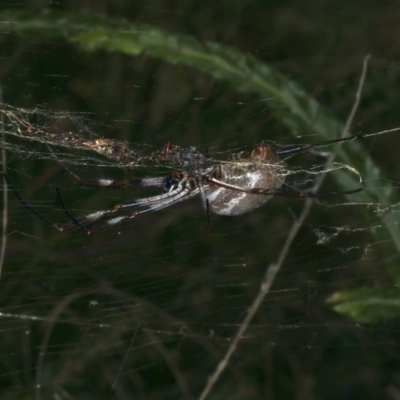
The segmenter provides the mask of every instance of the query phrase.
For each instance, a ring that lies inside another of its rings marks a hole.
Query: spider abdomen
[[[213,170],[209,186],[204,188],[203,193],[210,209],[213,213],[221,215],[233,216],[243,214],[251,211],[265,204],[272,196],[265,193],[269,190],[279,189],[282,185],[285,179],[285,163],[268,145],[262,145],[256,147],[251,153],[240,153],[232,163],[228,163],[217,167]],[[258,195],[249,192],[255,189],[262,189]]]

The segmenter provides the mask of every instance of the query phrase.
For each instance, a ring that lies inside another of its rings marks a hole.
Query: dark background
[[[251,213],[233,218],[212,216],[212,226],[207,226],[199,198],[138,219],[90,238],[79,232],[60,234],[29,213],[10,194],[8,246],[1,281],[1,303],[0,380],[2,399],[33,398],[35,385],[40,382],[42,398],[83,399],[164,399],[191,398],[177,382],[184,381],[196,399],[222,357],[258,290],[268,265],[276,260],[295,216],[302,212],[302,200],[278,198]],[[389,284],[384,265],[398,260],[371,233],[379,222],[365,220],[361,207],[348,207],[345,200],[333,199],[314,206],[277,279],[222,377],[212,392],[209,399],[400,399],[399,323],[383,320],[375,325],[359,325],[333,312],[324,299],[336,291],[357,287]],[[352,106],[364,56],[372,56],[360,107],[352,126],[353,133],[370,133],[399,126],[400,64],[400,3],[396,1],[208,1],[134,1],[122,0],[45,2],[40,0],[5,4],[2,9],[29,10],[33,16],[45,8],[105,15],[159,28],[167,33],[192,35],[200,41],[216,41],[255,56],[290,77],[344,122]],[[81,114],[90,131],[97,135],[162,148],[167,139],[180,146],[198,146],[224,156],[234,149],[252,146],[264,139],[285,145],[295,142],[292,134],[271,115],[267,99],[237,93],[233,88],[191,68],[170,64],[145,56],[132,57],[101,51],[89,53],[62,40],[31,39],[8,35],[0,50],[0,72],[4,101],[16,107],[36,107]],[[59,186],[68,208],[77,216],[151,193],[80,188],[56,161],[35,156],[47,152],[40,144],[15,142],[15,150],[8,152],[8,174],[27,202],[53,222],[69,222],[57,200],[55,188]],[[398,182],[398,135],[386,135],[364,145],[394,187]],[[157,171],[142,169],[132,171],[83,165],[77,153],[74,172],[86,177],[110,176],[119,177],[157,175]],[[335,190],[335,182],[328,178],[324,190]],[[324,246],[317,240],[324,234],[330,238]],[[18,149],[22,145],[31,152],[22,156]],[[322,140],[311,135],[302,142]],[[66,130],[78,129],[72,124]]]

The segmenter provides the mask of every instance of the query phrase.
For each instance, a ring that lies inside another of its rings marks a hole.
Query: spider
[[[207,157],[193,148],[180,150],[178,146],[173,146],[168,141],[163,151],[159,153],[158,159],[171,159],[178,160],[183,167],[182,171],[174,172],[165,177],[145,178],[133,178],[128,180],[118,181],[106,179],[81,179],[66,167],[67,171],[82,185],[112,188],[131,188],[138,189],[148,187],[163,187],[164,193],[158,195],[133,200],[118,204],[111,208],[94,212],[77,219],[72,216],[64,205],[58,187],[56,192],[61,205],[71,222],[65,225],[58,225],[48,220],[28,205],[13,187],[7,176],[3,175],[11,189],[18,199],[29,211],[54,228],[61,232],[65,232],[80,228],[85,233],[89,235],[107,229],[145,213],[157,211],[194,197],[200,195],[207,219],[210,223],[210,212],[220,215],[235,216],[249,212],[263,205],[275,195],[299,198],[317,198],[325,196],[347,195],[359,192],[364,188],[359,188],[343,192],[319,193],[290,190],[282,188],[287,170],[287,164],[280,156],[306,151],[310,149],[327,145],[365,137],[369,135],[358,135],[351,137],[275,150],[267,143],[258,144],[252,151],[244,151],[234,154],[229,161],[207,166]],[[93,229],[87,229],[90,224],[94,224]]]

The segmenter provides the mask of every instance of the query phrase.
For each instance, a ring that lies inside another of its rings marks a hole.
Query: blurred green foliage
[[[266,139],[283,145],[337,138],[353,103],[364,55],[373,54],[361,104],[352,132],[374,132],[396,127],[399,73],[398,8],[394,3],[327,1],[286,2],[263,1],[227,2],[119,2],[61,2],[49,8],[40,2],[26,2],[23,10],[1,10],[2,80],[5,101],[13,105],[82,113],[96,134],[136,143],[161,146],[166,139],[181,145],[197,145],[223,155]],[[65,236],[53,232],[16,203],[10,208],[10,237],[2,285],[3,311],[11,316],[2,320],[3,335],[2,398],[30,398],[34,392],[46,397],[125,398],[191,398],[181,382],[185,381],[195,398],[220,359],[258,289],[267,265],[275,260],[293,218],[301,209],[302,203],[278,198],[256,212],[236,219],[213,217],[211,228],[205,225],[200,203],[190,203],[138,219],[137,223],[87,239],[78,233]],[[393,398],[398,382],[397,321],[385,321],[398,315],[397,294],[399,231],[396,188],[398,135],[391,134],[343,146],[338,159],[360,171],[366,190],[355,197],[316,204],[270,294],[242,342],[231,365],[209,398]],[[18,140],[9,156],[9,173],[30,203],[53,221],[62,217],[53,186],[62,185],[64,199],[76,216],[137,196],[131,193],[83,190],[65,182],[65,173],[55,161],[37,159],[35,143],[30,145],[30,157],[20,156]],[[327,189],[352,189],[358,181],[339,171],[330,173]],[[325,300],[330,294],[336,310],[362,322],[379,324],[365,327],[345,321],[326,306]],[[77,163],[76,170],[86,176],[99,175],[99,171]],[[304,161],[322,164],[321,158],[309,158]],[[118,177],[118,172],[107,168],[105,174]],[[68,132],[77,126],[60,126]]]

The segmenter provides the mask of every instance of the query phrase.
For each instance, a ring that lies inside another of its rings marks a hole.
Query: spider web
[[[265,277],[268,266],[276,261],[292,226],[302,212],[304,200],[275,197],[256,211],[236,217],[213,216],[209,227],[198,197],[89,237],[78,231],[60,235],[30,213],[10,194],[7,252],[1,280],[2,300],[0,327],[2,332],[1,383],[4,398],[111,398],[197,398],[236,334]],[[268,100],[235,93],[232,89],[184,67],[166,65],[144,57],[134,61],[111,55],[107,61],[110,71],[100,68],[101,55],[82,56],[63,43],[41,43],[42,56],[35,60],[25,48],[15,70],[20,72],[28,61],[33,66],[20,83],[9,70],[3,79],[4,97],[8,104],[0,107],[17,117],[5,120],[8,177],[30,206],[54,223],[69,223],[55,193],[58,186],[67,209],[76,217],[128,200],[160,193],[162,189],[125,190],[79,187],[64,167],[85,178],[114,178],[161,176],[183,168],[179,163],[156,161],[167,140],[182,148],[194,147],[210,157],[209,162],[226,162],[231,155],[267,140],[277,147],[322,141],[316,136],[295,137],[271,115]],[[325,298],[346,289],[392,284],[386,268],[397,262],[397,257],[375,233],[383,228],[381,214],[396,215],[399,204],[364,203],[357,196],[316,199],[271,289],[242,338],[226,370],[212,393],[218,398],[271,398],[275,397],[330,398],[352,391],[360,398],[375,398],[397,392],[397,323],[389,321],[376,325],[361,325],[333,311]],[[332,174],[338,167],[370,189],[384,191],[397,184],[396,135],[374,135],[362,143],[367,152],[385,170],[386,181],[338,159],[326,169],[325,162],[333,148],[326,147],[287,158],[286,185],[290,189],[311,190],[317,176],[326,175],[322,192],[339,191]],[[301,83],[344,120],[351,109],[362,58],[346,63],[338,56],[337,64],[346,66],[346,74],[332,66],[314,87],[310,77]],[[379,90],[394,86],[378,72],[391,69],[391,79],[398,80],[398,67],[393,68],[381,57],[372,64],[359,112],[353,125],[353,133],[377,132],[398,126],[398,121],[376,105]],[[277,66],[295,73],[301,82],[301,68],[312,68],[314,80],[322,63],[316,56],[311,60],[303,58]],[[92,144],[97,140],[109,140],[108,144],[132,152],[132,162],[98,151]],[[43,68],[55,51],[73,60],[70,66],[53,62],[49,70]],[[122,68],[133,68],[136,72],[127,77]],[[119,65],[120,71],[115,78],[111,71]],[[40,81],[40,91],[31,84]],[[366,219],[364,211],[374,210]],[[395,104],[395,93],[388,97]]]

